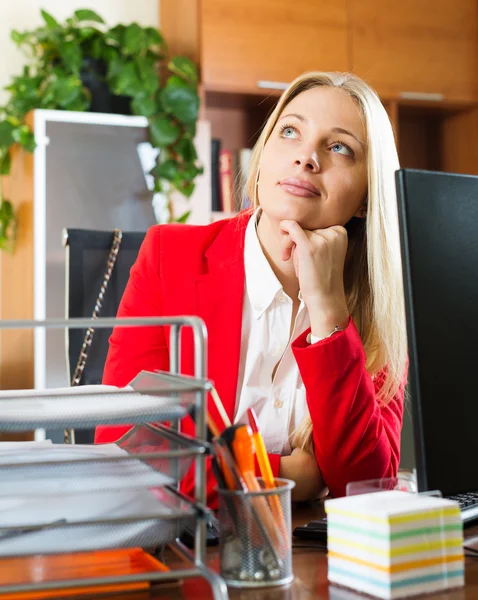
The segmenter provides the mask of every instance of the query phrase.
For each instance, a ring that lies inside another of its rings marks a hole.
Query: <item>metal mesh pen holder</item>
[[[220,553],[220,573],[230,587],[246,588],[278,586],[289,584],[293,580],[291,534],[291,490],[296,484],[290,480],[276,478],[276,489],[265,489],[263,481],[259,479],[262,491],[248,493],[219,489]]]

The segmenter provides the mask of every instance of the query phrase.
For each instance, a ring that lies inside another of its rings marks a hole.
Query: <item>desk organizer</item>
[[[440,498],[397,491],[385,491],[325,501],[328,524],[328,577],[330,582],[384,599],[393,599],[464,586],[463,530],[459,506],[454,502]]]
[[[126,575],[108,575],[61,581],[53,580],[18,582],[0,581],[0,594],[105,586],[204,577],[210,583],[215,600],[227,600],[227,588],[221,577],[206,568],[206,526],[210,513],[206,506],[206,457],[210,449],[206,439],[206,396],[212,385],[205,378],[207,336],[203,322],[198,318],[179,317],[173,318],[83,319],[32,321],[0,321],[0,328],[74,328],[126,326],[170,326],[170,372],[142,373],[124,390],[90,386],[60,390],[0,392],[0,432],[30,431],[39,428],[68,428],[127,423],[135,426],[115,444],[87,446],[41,444],[12,450],[11,459],[6,451],[0,457],[0,562],[16,557],[126,548],[156,549],[168,543],[185,561],[185,567],[169,571],[153,569],[146,573]],[[181,327],[192,327],[195,350],[195,377],[180,376],[179,340]],[[178,492],[178,482],[192,465],[195,460],[195,502]],[[178,420],[188,414],[195,418],[196,438],[181,435]],[[188,550],[178,539],[183,530],[195,523],[195,545],[193,551]],[[165,421],[169,421],[169,428],[160,425]]]

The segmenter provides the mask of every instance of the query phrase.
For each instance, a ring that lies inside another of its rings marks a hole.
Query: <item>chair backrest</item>
[[[107,267],[107,263],[114,236],[112,231],[100,231],[81,229],[66,229],[65,234],[66,260],[66,285],[67,291],[66,312],[68,318],[91,317],[94,309]],[[115,317],[129,276],[129,272],[137,257],[139,249],[145,237],[145,232],[123,232],[121,244],[114,268],[104,296],[102,309],[99,316],[104,317]],[[112,329],[96,329],[80,385],[97,384],[101,383],[108,347],[108,341]],[[70,383],[74,373],[86,331],[78,329],[70,329],[67,335],[67,359]],[[88,443],[93,439],[90,431],[86,439],[82,440],[83,435],[77,431],[76,440]]]

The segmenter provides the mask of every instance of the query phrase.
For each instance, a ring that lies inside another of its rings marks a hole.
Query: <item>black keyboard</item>
[[[461,510],[462,518],[463,523],[470,523],[474,521],[478,520],[478,492],[471,492],[469,493],[465,493],[448,496],[447,495],[447,499],[455,501],[459,504]]]

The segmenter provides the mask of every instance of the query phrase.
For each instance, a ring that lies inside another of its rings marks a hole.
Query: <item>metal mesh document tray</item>
[[[0,431],[10,432],[31,430],[35,428],[88,428],[106,423],[113,424],[152,422],[162,422],[183,418],[194,405],[195,392],[205,389],[206,382],[161,372],[155,373],[142,372],[126,388],[117,388],[113,386],[86,386],[40,390],[16,390],[0,391]]]

